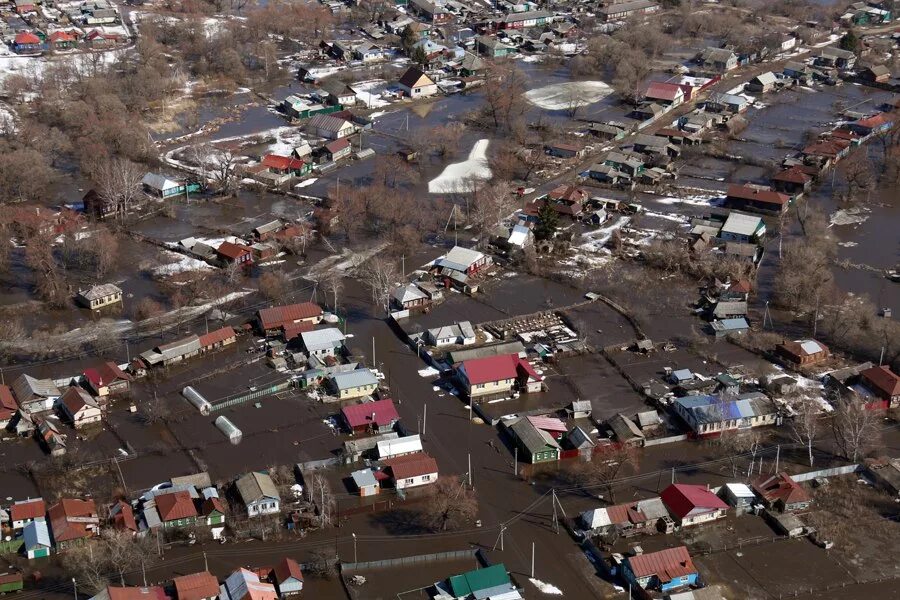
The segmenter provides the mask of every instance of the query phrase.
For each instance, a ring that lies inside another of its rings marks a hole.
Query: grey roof
[[[574,447],[578,449],[593,447],[595,446],[595,442],[590,437],[582,428],[577,426],[567,433],[567,441]]]
[[[607,423],[613,431],[619,441],[626,442],[634,438],[643,439],[644,435],[633,421],[620,413],[608,419]]]
[[[471,265],[484,257],[483,253],[471,249],[455,246],[446,256],[439,258],[435,261],[435,265],[441,267],[459,271],[466,271]]]
[[[716,317],[730,315],[746,315],[748,312],[748,306],[746,301],[721,302],[721,301],[716,304],[712,314]]]
[[[343,119],[329,115],[324,115],[320,114],[312,117],[308,123],[309,127],[335,133],[339,132],[348,122]]]
[[[477,43],[488,48],[493,49],[501,49],[503,48],[510,49],[514,48],[495,37],[483,35],[476,37]]]
[[[455,324],[429,329],[429,332],[435,340],[440,340],[450,338],[456,338],[471,339],[475,338],[475,333],[470,321],[463,321]]]
[[[368,468],[352,472],[351,476],[357,488],[361,489],[365,487],[378,486],[378,482],[374,476],[371,468]]]
[[[734,52],[728,49],[722,48],[717,48],[707,47],[701,54],[701,59],[707,62],[713,61],[722,62],[726,61],[735,56]]]
[[[663,518],[669,516],[669,513],[662,501],[660,497],[655,497],[638,501],[637,507],[647,518],[651,520]]]
[[[340,348],[343,344],[345,337],[343,333],[337,328],[327,328],[300,333],[300,336],[303,344],[307,351],[312,352],[323,350],[328,350]]]
[[[534,454],[546,451],[547,447],[553,448],[557,450],[560,448],[558,443],[544,431],[537,429],[527,418],[521,418],[508,427],[514,434],[531,453]]]
[[[742,106],[750,102],[746,97],[733,94],[714,92],[710,94],[708,102],[711,103],[716,104],[735,105]]]
[[[60,396],[60,391],[54,382],[49,379],[38,379],[26,374],[22,374],[13,384],[13,389],[16,399],[23,403],[35,397],[48,398],[54,398]]]
[[[657,4],[649,0],[634,0],[630,2],[614,3],[599,9],[599,14],[615,14],[631,12],[639,10],[644,10]]]
[[[422,292],[415,284],[408,284],[394,289],[391,296],[401,303],[413,301],[421,299],[426,299],[427,295]]]
[[[810,67],[806,64],[795,61],[789,61],[785,63],[783,70],[785,71],[806,72],[811,71]]]
[[[775,74],[771,72],[767,72],[760,75],[755,78],[760,84],[765,85],[773,85],[777,80]]]
[[[211,478],[208,472],[203,471],[198,473],[171,478],[170,481],[173,485],[191,485],[200,488],[206,488],[211,486],[212,484]]]
[[[35,520],[26,524],[23,533],[24,543],[26,550],[34,549],[43,546],[48,548],[52,546],[48,526],[46,520]]]
[[[461,65],[462,68],[471,71],[477,71],[485,68],[485,61],[480,57],[469,52],[465,52]]]
[[[351,95],[355,96],[356,94],[345,82],[335,79],[330,79],[321,82],[320,87],[329,94],[336,97]]]
[[[395,439],[399,437],[398,432],[388,432],[377,436],[348,440],[343,443],[344,452],[347,454],[356,454],[371,450],[376,448],[379,441]]]
[[[162,356],[162,359],[167,361],[184,355],[199,351],[200,349],[200,341],[197,335],[192,336],[166,344],[158,346],[154,349]]]
[[[634,137],[633,145],[638,146],[642,146],[664,148],[669,145],[669,139],[665,137],[655,135],[639,134]]]
[[[162,175],[155,173],[147,173],[142,180],[142,184],[143,184],[153,189],[163,191],[178,187],[181,185],[176,181],[172,180]]]
[[[80,295],[84,298],[89,301],[100,299],[113,295],[122,293],[122,289],[115,285],[106,283],[108,284],[102,284],[96,285],[85,291],[81,291]]]
[[[332,375],[332,380],[337,389],[340,390],[373,385],[377,385],[378,381],[372,371],[366,368],[361,368],[347,373],[339,373]]]
[[[851,51],[838,48],[833,46],[824,48],[820,52],[820,56],[823,56],[831,58],[836,58],[851,59],[856,55]]]
[[[711,325],[714,331],[718,332],[741,331],[749,329],[749,324],[745,318],[742,317],[738,318],[732,318],[713,321]]]
[[[532,11],[508,14],[503,20],[507,23],[523,21],[541,18],[552,18],[554,14],[548,11],[539,10],[537,11]]]
[[[753,236],[763,223],[760,217],[732,211],[728,216],[721,230],[722,233],[730,233],[738,235]]]
[[[253,229],[253,231],[259,234],[262,234],[276,231],[282,226],[282,222],[276,219],[276,220],[263,224]]]
[[[280,501],[280,496],[270,476],[266,473],[262,473],[253,471],[242,476],[236,481],[236,486],[242,500],[246,504],[250,504],[265,498],[272,498]]]
[[[637,413],[636,417],[640,427],[646,427],[660,424],[662,422],[657,410],[651,410],[649,411],[643,411]]]
[[[763,394],[758,392],[749,392],[730,399],[707,395],[689,396],[675,399],[675,403],[681,407],[684,412],[690,413],[697,424],[717,423],[722,421],[763,416],[777,413],[777,408],[771,400]]]
[[[518,341],[509,342],[466,349],[455,350],[447,354],[450,362],[454,364],[473,359],[504,354],[519,354],[525,351],[524,345]]]

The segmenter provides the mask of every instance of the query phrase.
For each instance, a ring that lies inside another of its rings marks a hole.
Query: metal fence
[[[342,563],[341,568],[342,573],[347,574],[365,570],[383,569],[392,567],[416,565],[451,560],[458,560],[476,557],[477,550],[473,548],[464,550],[452,551],[381,560],[352,563]]]
[[[216,403],[212,405],[211,410],[216,411],[240,404],[289,389],[290,385],[290,381],[286,381],[260,390],[253,391],[249,393],[236,396],[227,399]]]
[[[824,469],[810,472],[791,475],[792,479],[798,482],[808,481],[818,477],[830,477],[850,474],[855,473],[861,470],[861,466],[856,464],[842,466]]]
[[[689,439],[689,435],[683,434],[684,435],[670,436],[660,438],[645,440],[643,444],[645,446],[653,446],[660,445],[677,442],[686,441]]]

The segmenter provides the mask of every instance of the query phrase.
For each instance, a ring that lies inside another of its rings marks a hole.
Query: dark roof
[[[888,366],[880,366],[876,367],[872,367],[861,372],[860,375],[874,387],[892,397],[900,394],[900,377],[892,372]]]
[[[734,184],[729,184],[727,191],[728,198],[733,198],[771,204],[784,205],[790,201],[790,197],[786,195],[772,190],[755,188],[746,185]]]
[[[767,501],[771,503],[781,500],[785,505],[797,503],[808,502],[810,499],[809,493],[783,471],[777,474],[761,476],[752,482],[752,486],[755,492]]]
[[[298,321],[321,316],[323,313],[322,309],[317,304],[310,302],[273,307],[262,309],[257,313],[263,329],[272,329]]]
[[[215,251],[220,255],[233,260],[236,260],[245,254],[252,252],[249,247],[240,245],[225,241]]]
[[[425,73],[416,67],[410,67],[399,80],[399,84],[410,88],[414,87],[421,77],[425,76]]]

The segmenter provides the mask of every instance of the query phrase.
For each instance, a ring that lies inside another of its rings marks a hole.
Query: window
[[[412,478],[408,478],[404,480],[405,485],[406,484],[412,484],[414,483],[414,479]]]
[[[425,475],[423,475],[422,478],[423,481],[430,481],[431,479],[431,475],[429,474]]]

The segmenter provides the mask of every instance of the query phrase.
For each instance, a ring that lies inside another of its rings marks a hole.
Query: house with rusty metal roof
[[[656,552],[627,557],[624,561],[622,571],[624,579],[631,584],[638,586],[644,589],[657,589],[663,592],[695,584],[699,577],[699,571],[692,561],[691,557],[686,547],[680,547],[666,549]]]

